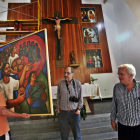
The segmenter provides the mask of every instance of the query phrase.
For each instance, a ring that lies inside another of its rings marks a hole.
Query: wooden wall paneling
[[[69,65],[70,63],[70,53],[73,49],[74,50],[76,61],[76,63],[78,63],[81,65],[77,68],[75,68],[75,73],[74,78],[75,78],[81,81],[81,83],[90,83],[90,74],[93,73],[105,73],[112,72],[112,71],[109,52],[106,35],[101,5],[83,5],[81,4],[81,0],[41,0],[42,4],[42,16],[45,17],[53,17],[55,11],[61,12],[61,16],[64,17],[77,17],[78,21],[78,24],[62,24],[62,36],[64,52],[65,66]],[[47,28],[48,40],[49,57],[51,73],[51,78],[52,86],[56,86],[60,80],[64,79],[64,68],[56,68],[55,59],[56,61],[55,54],[55,44],[54,39],[55,41],[54,25],[52,24],[44,24],[43,23],[42,28]],[[104,63],[104,67],[102,68],[87,68],[86,63],[85,49],[101,49],[102,51],[102,55]],[[84,44],[83,36],[82,27],[98,27],[99,34],[100,38],[100,44]],[[80,7],[91,7],[95,8],[96,15],[97,19],[97,23],[82,23],[81,18],[81,14]],[[26,11],[29,10],[28,15],[29,13],[34,16],[37,16],[37,10],[35,7],[36,4],[31,4]],[[17,14],[13,15],[13,14],[12,10],[11,13],[9,10],[8,14],[8,18],[11,19],[17,18]],[[20,18],[24,19],[28,17],[23,15]],[[9,4],[9,7],[14,7],[13,4]],[[21,9],[19,9],[23,11],[25,10]],[[34,1],[36,0],[32,0],[32,2]]]
[[[62,13],[62,17],[68,17],[69,16],[68,13],[68,0],[63,0],[63,6]]]
[[[56,0],[58,1],[54,1],[53,6],[54,4],[54,11],[58,11],[57,12],[61,11],[61,10],[63,7],[62,1],[60,0]],[[61,6],[62,6],[62,7],[61,8]]]
[[[46,0],[47,2],[47,6],[46,4],[47,8],[46,11],[47,9],[46,17],[53,17],[54,15],[54,9],[53,0]],[[45,8],[46,8],[46,7],[45,6]]]

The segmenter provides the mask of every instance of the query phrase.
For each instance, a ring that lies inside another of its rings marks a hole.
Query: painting
[[[83,34],[84,40],[84,44],[99,44],[100,43],[99,40],[98,28],[96,27],[83,27]]]
[[[81,12],[82,22],[86,22],[95,23],[96,21],[96,19],[95,8],[81,8]]]
[[[49,61],[48,52],[47,37],[47,33],[46,29],[43,29],[43,30],[30,34],[9,43],[5,45],[0,47],[0,90],[4,95],[6,99],[7,108],[8,108],[17,113],[27,113],[31,115],[32,116],[42,116],[53,115],[52,94],[51,89],[50,74]]]
[[[86,58],[86,62],[87,68],[92,68],[103,67],[102,55],[101,50],[102,49],[87,49],[85,50]]]

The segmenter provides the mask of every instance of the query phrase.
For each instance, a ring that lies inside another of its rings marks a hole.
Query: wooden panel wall
[[[81,4],[81,0],[41,0],[42,6],[42,16],[45,17],[52,17],[54,16],[54,12],[61,12],[61,16],[64,17],[77,17],[78,19],[78,24],[62,24],[63,44],[64,52],[65,66],[69,65],[70,63],[70,53],[73,49],[75,54],[76,62],[80,64],[80,67],[76,68],[75,67],[75,71],[74,78],[80,80],[82,84],[83,83],[90,83],[90,74],[97,73],[108,73],[112,72],[112,71],[109,52],[106,35],[101,5],[83,5]],[[51,78],[52,86],[56,86],[60,80],[64,79],[64,68],[56,68],[55,61],[56,60],[55,55],[55,46],[54,25],[52,24],[43,24],[42,28],[47,28],[48,43],[49,53],[49,58],[51,73]],[[99,68],[87,68],[86,64],[85,53],[85,49],[102,49],[103,67]],[[82,27],[97,27],[100,26],[99,33],[100,40],[100,44],[84,44],[82,29]],[[97,17],[97,23],[83,23],[82,24],[80,7],[91,7],[95,8],[96,15]],[[27,13],[32,15],[37,16],[37,5],[36,8],[34,3],[34,6],[31,6],[26,9],[19,8],[19,11],[27,11],[29,12]],[[13,11],[9,11],[8,14],[8,20],[11,19],[25,19],[28,17],[23,15],[19,17],[19,13],[14,13]],[[9,8],[14,7],[15,5],[15,4],[10,3],[12,4],[9,4]],[[17,4],[15,6],[19,5],[18,6],[23,4]],[[36,0],[32,0],[32,2],[34,1]]]

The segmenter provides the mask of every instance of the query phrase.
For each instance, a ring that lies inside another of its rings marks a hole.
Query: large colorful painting
[[[102,49],[87,49],[86,51],[85,49],[86,56],[86,60],[87,68],[92,68],[103,67],[102,55],[101,50]]]
[[[99,44],[99,39],[98,28],[96,27],[91,27],[93,28],[89,27],[84,27],[83,30],[84,43],[87,44]]]
[[[81,8],[81,12],[82,22],[86,22],[95,23],[96,21],[96,19],[95,8]]]
[[[33,116],[53,115],[52,95],[51,88],[50,75],[48,51],[47,40],[47,34],[46,29],[39,31],[23,37],[1,47],[0,50],[0,90],[4,95],[6,99],[7,107],[14,111],[18,113],[27,113]]]

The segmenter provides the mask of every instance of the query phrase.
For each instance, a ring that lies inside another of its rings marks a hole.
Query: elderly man
[[[66,67],[64,71],[64,74],[65,80],[60,81],[58,85],[57,96],[58,117],[59,127],[60,127],[61,139],[64,140],[68,140],[69,132],[69,125],[71,125],[71,127],[73,134],[75,140],[82,140],[81,136],[80,127],[80,109],[82,108],[83,104],[83,100],[82,89],[80,81],[77,80],[72,78],[74,73],[74,69],[71,67]]]
[[[118,75],[120,82],[114,86],[113,96],[111,114],[111,123],[112,127],[116,132],[118,129],[118,136],[119,140],[140,140],[140,82],[138,82],[134,79],[136,74],[136,71],[133,65],[129,64],[123,64],[118,67]],[[115,121],[116,119],[116,117],[118,120],[118,127]]]

